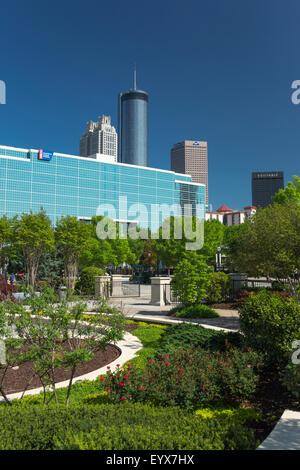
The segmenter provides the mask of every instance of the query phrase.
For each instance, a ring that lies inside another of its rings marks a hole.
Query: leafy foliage
[[[186,305],[199,304],[207,295],[207,289],[210,283],[210,269],[207,265],[203,257],[192,252],[179,263],[177,265],[174,271],[174,277],[172,281],[172,286],[174,294],[182,303]]]
[[[203,418],[176,408],[154,408],[146,405],[125,403],[121,406],[109,405],[89,405],[68,407],[46,408],[39,406],[20,408],[0,408],[0,450],[57,450],[61,449],[74,450],[170,450],[190,450],[194,449],[211,450],[246,450],[255,449],[257,443],[254,437],[253,430],[248,429],[233,418],[221,416],[210,419]]]
[[[272,203],[285,204],[289,202],[293,202],[300,203],[300,179],[297,175],[293,175],[294,181],[289,182],[286,187],[285,189],[279,189],[279,191],[274,195],[272,199]]]
[[[174,316],[178,318],[215,318],[220,316],[217,312],[206,305],[202,304],[195,304],[195,305],[175,307],[168,312],[168,315]]]
[[[255,295],[252,293],[244,303],[239,307],[240,317],[240,323],[241,331],[245,334],[246,342],[249,346],[259,351],[265,352],[270,360],[277,366],[287,364],[292,354],[292,342],[300,338],[300,303],[292,297],[282,298],[278,293],[273,294],[266,291],[262,291]]]
[[[213,403],[221,400],[227,403],[238,403],[251,397],[255,390],[258,377],[256,367],[260,356],[253,352],[243,352],[232,348],[221,353],[216,351],[213,356],[209,350],[188,348],[184,350],[175,349],[169,353],[149,359],[146,369],[141,369],[128,365],[126,370],[119,370],[112,374],[109,369],[103,380],[103,387],[108,391],[110,399],[114,403],[126,400],[131,400],[137,402],[144,402],[149,401],[157,406],[178,406],[189,409]]]
[[[50,252],[54,249],[54,236],[50,221],[45,212],[42,208],[39,213],[23,213],[19,219],[15,217],[12,221],[12,228],[14,232],[13,243],[18,252],[22,253],[24,260],[26,272],[26,284],[34,288],[39,265],[41,258],[45,253]]]
[[[216,303],[224,302],[228,301],[232,293],[232,281],[229,275],[222,272],[214,272],[211,277],[211,281],[207,289],[207,297],[206,299],[209,304]]]
[[[234,232],[235,236],[231,240],[231,250],[229,256],[235,268],[241,272],[246,272],[250,275],[258,277],[262,275],[277,279],[288,279],[292,288],[295,284],[294,273],[295,269],[300,270],[300,206],[292,202],[285,204],[275,204],[264,209],[258,210],[251,220],[241,224],[242,228]]]
[[[170,352],[173,348],[185,348],[190,346],[195,347],[201,346],[204,349],[212,351],[223,351],[232,346],[239,348],[242,348],[243,344],[243,338],[238,332],[228,332],[218,331],[202,327],[202,326],[189,323],[182,323],[177,325],[173,325],[165,330],[160,341],[160,351]]]
[[[83,269],[80,273],[80,277],[79,281],[76,282],[76,291],[82,294],[89,295],[93,295],[95,291],[95,276],[99,276],[103,275],[103,271],[99,268],[95,267],[88,267]]]

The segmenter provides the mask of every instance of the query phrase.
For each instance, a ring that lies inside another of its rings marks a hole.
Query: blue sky
[[[284,170],[286,183],[296,174],[300,175],[300,107],[291,103],[291,83],[300,78],[299,44],[300,40],[299,16],[300,12],[299,0],[188,0],[184,2],[176,0],[134,0],[106,2],[99,0],[79,1],[53,0],[49,2],[30,0],[11,0],[0,8],[0,79],[7,83],[7,105],[0,105],[0,144],[30,148],[43,148],[64,153],[78,154],[78,142],[88,120],[96,120],[99,114],[111,114],[113,123],[117,127],[117,94],[133,86],[133,63],[137,62],[137,86],[149,93],[149,166],[170,169],[170,149],[174,143],[187,139],[208,140],[209,174],[209,198],[215,210],[223,203],[236,210],[251,203],[251,171]]]

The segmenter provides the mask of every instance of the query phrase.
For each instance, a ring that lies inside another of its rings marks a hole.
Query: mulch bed
[[[127,324],[125,329],[127,333],[128,331],[129,333],[135,330],[139,327],[139,324],[137,323],[131,323],[133,324],[129,323],[131,324]]]
[[[28,381],[32,376],[34,371],[33,363],[28,361],[22,364],[16,369],[9,369],[6,374],[3,384],[3,388],[6,394],[9,394],[23,391]],[[92,360],[85,363],[77,368],[74,377],[75,378],[98,369],[114,361],[120,356],[120,352],[116,347],[109,345],[105,350],[96,352]],[[55,375],[56,383],[64,381],[69,379],[71,374],[70,369],[66,370],[62,367],[55,369]],[[42,387],[40,379],[36,375],[26,390]],[[125,328],[126,332],[131,332],[138,328],[138,323],[133,323],[131,324],[126,324]],[[3,375],[3,370],[0,369],[0,382]]]
[[[260,377],[256,392],[251,401],[252,402],[245,403],[246,406],[258,407],[262,412],[264,421],[260,422],[247,423],[247,426],[253,428],[255,432],[255,437],[261,442],[265,440],[272,431],[283,413],[287,409],[296,411],[300,411],[300,402],[291,395],[281,384],[277,372],[270,370],[260,376]]]
[[[17,370],[9,369],[6,373],[3,384],[3,388],[6,394],[9,394],[17,392],[22,392],[26,386],[28,381],[32,376],[34,372],[33,363],[28,361],[20,365]],[[99,351],[95,353],[93,359],[78,367],[75,372],[74,378],[96,370],[114,361],[120,356],[120,351],[115,347],[110,345],[103,351]],[[62,367],[55,369],[54,377],[55,376],[56,383],[70,379],[71,372],[70,369],[66,370]],[[29,390],[43,386],[42,385],[39,378],[35,376],[27,390]],[[0,381],[3,374],[3,370],[0,370]],[[64,349],[68,349],[65,343],[64,345]]]
[[[209,307],[213,309],[225,309],[230,310],[232,309],[237,310],[239,306],[239,303],[237,302],[225,302],[227,303],[222,303],[210,304]]]

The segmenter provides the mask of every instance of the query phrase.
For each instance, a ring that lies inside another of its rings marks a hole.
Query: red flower
[[[179,374],[183,374],[181,373],[184,371],[180,370],[178,372]]]
[[[111,389],[107,389],[106,392],[109,393],[111,392]]]
[[[102,377],[100,377],[100,380],[103,381],[105,379]]]
[[[110,366],[107,366],[107,369],[110,369]]]
[[[141,388],[142,390],[146,390],[146,387],[142,386]]]
[[[204,391],[206,389],[204,385],[203,388]]]
[[[123,386],[124,386],[124,383],[122,382],[118,385]]]
[[[122,398],[121,396],[121,401],[125,400],[127,398],[123,396]]]
[[[163,357],[168,358],[169,356],[168,355],[164,355]]]
[[[154,361],[152,360],[147,361],[150,363],[151,363]]]
[[[171,364],[169,362],[165,362],[166,366],[167,365]]]
[[[120,367],[120,364],[115,365],[118,367]]]
[[[181,353],[185,352],[183,351],[185,350],[181,350]]]

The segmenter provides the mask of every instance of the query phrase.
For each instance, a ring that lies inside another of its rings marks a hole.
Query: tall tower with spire
[[[120,162],[140,166],[148,166],[148,94],[142,90],[138,90],[136,84],[136,67],[134,67],[134,78],[133,89],[124,92],[119,94],[118,105],[118,123],[119,145],[119,153],[118,158]]]

